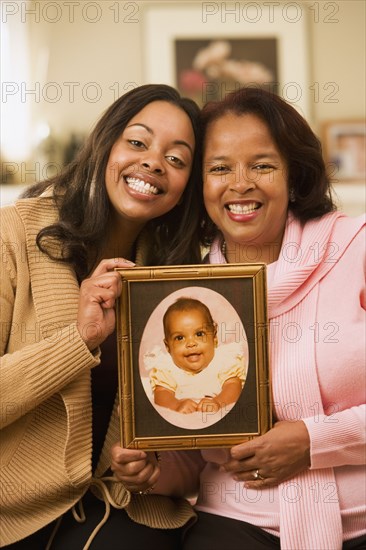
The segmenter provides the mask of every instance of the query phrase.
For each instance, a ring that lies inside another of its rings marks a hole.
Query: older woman
[[[112,467],[117,475],[132,492],[154,485],[153,492],[183,494],[198,488],[197,511],[198,521],[186,534],[184,550],[231,548],[307,550],[363,549],[366,543],[365,514],[365,369],[364,218],[351,219],[335,211],[319,142],[304,119],[280,97],[258,89],[242,89],[204,108],[204,199],[208,215],[205,224],[207,241],[212,246],[206,262],[215,263],[252,262],[256,250],[256,260],[267,263],[268,281],[268,306],[271,333],[270,346],[273,395],[274,427],[262,436],[234,447],[229,451],[207,450],[199,452],[163,453],[161,464],[155,465],[147,454],[138,451],[116,450]],[[287,327],[296,327],[298,338],[286,338]]]

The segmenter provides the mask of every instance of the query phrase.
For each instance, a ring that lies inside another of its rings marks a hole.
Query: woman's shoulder
[[[366,221],[366,213],[361,214],[355,217],[352,217],[343,213],[340,213],[342,214],[338,216],[336,220],[336,225],[340,227],[350,227],[350,228],[354,227],[356,230],[360,228],[365,227]]]
[[[327,240],[323,248],[322,266],[323,270],[330,271],[337,266],[348,269],[351,264],[354,272],[358,272],[358,265],[361,269],[362,273],[364,272],[366,261],[365,241],[366,237],[366,213],[356,217],[352,217],[339,212],[326,215],[317,222],[326,225],[327,221],[330,221],[330,228]]]
[[[309,247],[310,251],[314,247],[314,243],[322,249],[325,255],[328,248],[330,247],[337,252],[337,257],[341,257],[346,250],[351,246],[356,246],[360,239],[364,238],[366,216],[365,214],[355,217],[351,217],[339,211],[326,214],[319,218],[308,220],[300,231],[300,237],[299,241],[302,247]],[[320,262],[325,258],[320,257]],[[293,218],[294,222],[298,224]]]
[[[365,227],[366,221],[366,213],[361,214],[356,217],[352,217],[340,211],[335,211],[337,212],[332,212],[314,220],[309,220],[308,224],[316,225],[320,226],[328,224],[328,223],[333,224],[333,231],[341,232],[344,231],[350,232],[352,234],[353,231],[357,233],[361,229]]]
[[[58,210],[52,197],[44,197],[43,196],[28,198],[20,198],[10,205],[5,206],[0,209],[1,225],[1,235],[4,242],[12,242],[18,239],[24,241],[25,235],[36,234],[44,227],[56,222],[58,218]]]
[[[358,248],[361,242],[363,251],[366,226],[366,214],[363,214],[356,217],[351,217],[342,213],[335,217],[334,224],[330,239],[331,243],[340,251],[355,247]]]
[[[14,233],[21,231],[23,227],[19,213],[16,208],[15,204],[12,204],[1,207],[0,211],[1,229],[1,236],[2,240],[6,242],[14,238]]]
[[[20,198],[15,202],[14,206],[23,222],[27,225],[29,223],[39,228],[39,229],[55,222],[58,218],[58,209],[52,194],[43,194],[39,196],[27,198]]]

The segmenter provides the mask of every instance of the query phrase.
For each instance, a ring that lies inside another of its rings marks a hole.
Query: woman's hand
[[[231,450],[231,460],[222,466],[228,472],[232,474],[235,480],[244,481],[247,488],[256,488],[274,486],[296,475],[310,467],[310,441],[306,425],[301,421],[292,422],[288,421],[281,421],[276,423],[272,429],[262,436],[258,437],[251,441],[234,446]]]
[[[86,279],[81,283],[80,290],[77,320],[77,325],[81,336],[88,348],[92,351],[97,347],[114,331],[115,325],[115,312],[114,308],[117,297],[121,294],[122,284],[120,274],[113,269],[118,268],[127,268],[136,265],[127,260],[120,258],[102,260],[92,274],[90,278]]]
[[[114,444],[111,450],[111,469],[117,479],[123,483],[127,490],[133,493],[146,493],[151,491],[158,480],[160,475],[160,470],[158,461],[154,452],[148,453],[143,451],[131,449],[121,448],[118,444]]]

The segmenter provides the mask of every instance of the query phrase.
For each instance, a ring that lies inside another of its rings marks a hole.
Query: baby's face
[[[213,326],[208,324],[208,321],[204,313],[198,310],[180,311],[174,311],[169,314],[167,319],[165,340],[164,340],[167,350],[171,355],[176,366],[188,372],[197,373],[206,368],[212,360],[214,356],[217,343],[216,332]]]

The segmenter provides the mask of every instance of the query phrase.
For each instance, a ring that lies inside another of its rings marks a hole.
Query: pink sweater
[[[200,490],[196,509],[252,523],[280,537],[282,548],[289,550],[339,550],[343,542],[366,533],[365,509],[366,493],[365,451],[365,348],[365,235],[363,218],[352,219],[335,212],[303,226],[296,220],[289,216],[280,256],[276,262],[268,266],[268,309],[270,321],[270,351],[274,412],[278,420],[303,419],[308,429],[311,443],[311,469],[275,487],[258,491],[245,489],[242,483],[233,481],[228,474],[219,471],[217,464],[225,461],[227,450],[204,450],[200,454],[186,453],[190,471],[195,467],[200,473]],[[226,263],[217,242],[212,246],[209,258],[210,263]],[[182,468],[182,480],[189,477],[188,469]],[[165,459],[173,467],[168,455]]]

